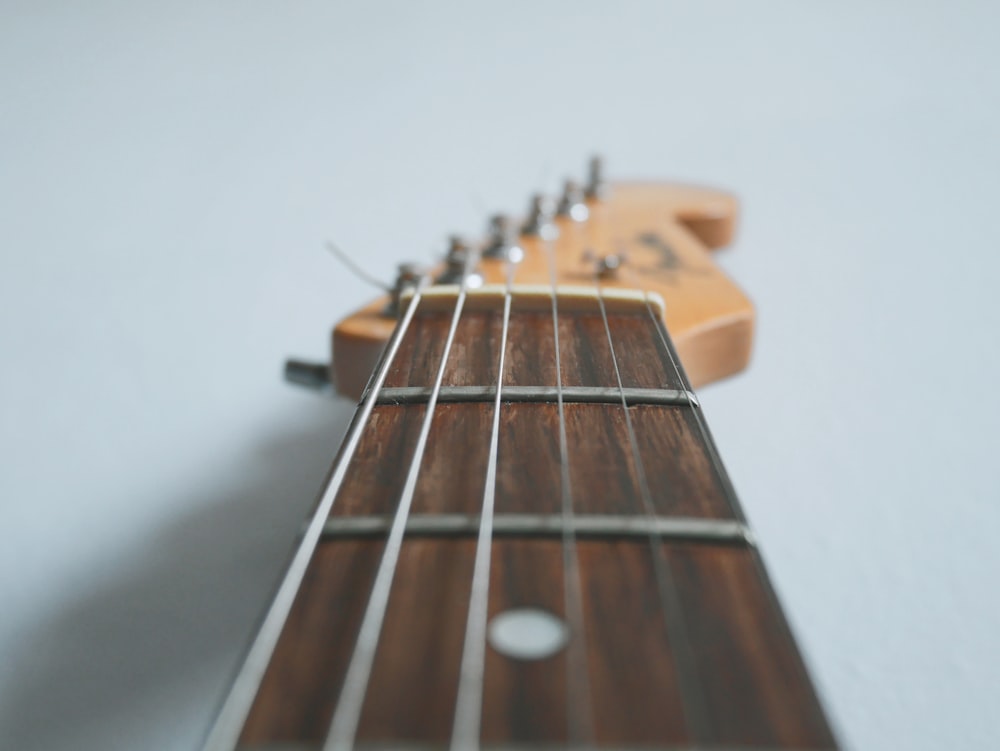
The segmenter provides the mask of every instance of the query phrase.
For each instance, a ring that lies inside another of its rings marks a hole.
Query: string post
[[[617,277],[619,270],[626,264],[628,259],[626,253],[617,253],[600,256],[592,250],[586,250],[581,258],[582,262],[592,264],[595,276],[600,279],[611,279]]]
[[[556,207],[553,198],[542,194],[534,194],[529,205],[528,217],[521,229],[522,235],[537,236],[545,240],[552,240],[556,238],[558,233],[552,221]]]
[[[563,193],[558,205],[557,212],[558,216],[566,217],[577,222],[586,221],[589,217],[589,209],[586,204],[584,190],[577,181],[569,179],[565,181]]]
[[[401,301],[404,296],[418,287],[425,276],[424,272],[414,263],[400,263],[398,267],[396,280],[390,292],[390,300],[383,310],[383,316],[397,318],[401,311]]]
[[[586,198],[593,200],[599,200],[607,197],[608,185],[604,175],[604,162],[602,156],[596,155],[590,159],[588,167],[588,182],[585,191]]]
[[[497,214],[490,218],[488,230],[489,239],[482,252],[483,257],[499,260],[504,260],[517,263],[524,259],[524,251],[517,243],[517,226],[513,218],[505,214]]]
[[[471,244],[464,237],[454,235],[449,238],[449,244],[445,259],[445,268],[435,279],[436,284],[460,284],[464,282],[466,287],[472,289],[482,286],[483,280],[481,275],[474,270],[478,260],[477,255]]]

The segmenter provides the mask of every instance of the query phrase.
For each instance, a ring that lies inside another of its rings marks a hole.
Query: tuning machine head
[[[518,244],[518,228],[516,223],[509,215],[497,214],[490,218],[488,233],[488,240],[482,254],[486,258],[501,260],[507,260],[514,263],[520,262],[524,256],[524,251]]]
[[[460,284],[464,281],[466,288],[476,288],[483,285],[483,277],[476,269],[478,262],[478,255],[470,243],[461,236],[454,235],[449,238],[448,250],[445,257],[445,268],[435,279],[435,284]]]
[[[566,217],[574,221],[581,222],[586,221],[589,216],[589,209],[586,204],[584,191],[578,182],[571,180],[565,180],[564,190],[556,211],[559,216]]]
[[[608,186],[604,176],[604,165],[602,157],[596,155],[591,158],[589,163],[588,174],[588,181],[585,190],[585,195],[587,199],[594,200],[599,200],[607,197]]]
[[[407,262],[398,265],[396,279],[390,291],[390,299],[382,312],[382,316],[394,318],[398,317],[401,308],[400,301],[406,292],[419,286],[425,275],[417,264]]]
[[[542,194],[535,194],[530,201],[527,219],[521,229],[522,235],[537,236],[545,240],[551,240],[558,236],[558,232],[552,220],[556,209],[555,201],[549,196]]]

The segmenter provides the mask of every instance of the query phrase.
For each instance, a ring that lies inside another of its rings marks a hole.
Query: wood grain
[[[567,622],[573,645],[541,660],[519,660],[486,648],[481,734],[484,744],[572,745],[569,727],[583,727],[601,748],[834,748],[835,742],[756,551],[744,542],[727,545],[607,536],[576,540],[577,564],[558,538],[499,538],[492,541],[488,617],[516,608],[540,608]],[[560,514],[567,493],[573,513],[646,516],[651,509],[662,516],[743,519],[697,406],[565,403],[562,412],[551,402],[500,402],[495,508],[497,513]],[[465,533],[451,537],[404,537],[360,719],[357,739],[360,745],[443,747],[452,731],[477,537]],[[295,744],[316,747],[329,727],[385,540],[376,537],[322,541],[315,552],[243,731],[242,748]],[[419,467],[411,512],[423,514],[479,514],[487,477],[494,402],[437,404],[430,420],[424,453],[416,457],[417,437],[429,414],[424,404],[381,404],[373,409],[348,464],[331,512],[332,516],[394,514],[410,467]],[[512,386],[617,386],[616,365],[626,388],[686,388],[687,381],[670,360],[674,354],[652,317],[627,313],[601,314],[585,306],[562,311],[558,319],[559,372],[551,310],[512,310],[503,381]],[[467,310],[462,315],[443,375],[446,386],[488,386],[496,384],[502,321],[497,310]],[[451,313],[419,309],[388,372],[387,385],[430,387],[439,369]],[[582,622],[574,622],[566,605],[567,581],[580,583]],[[586,677],[587,691],[567,683],[577,667]],[[565,431],[566,466],[559,441]]]
[[[608,341],[605,324],[599,310],[590,312],[568,314],[561,310],[558,315],[560,360],[562,386],[612,387],[617,385],[614,360]],[[548,323],[550,331],[552,327],[551,319]]]
[[[373,409],[358,446],[349,464],[331,511],[331,516],[340,516],[364,514],[388,514],[394,511],[405,480],[406,470],[412,458],[422,422],[426,411],[423,404],[400,406],[380,406]]]
[[[437,404],[421,464],[412,507],[412,513],[457,513],[478,514],[481,508],[487,470],[487,464],[492,428],[492,409],[480,404]]]
[[[710,732],[703,740],[714,744],[786,748],[834,748],[835,742],[807,673],[755,551],[747,549],[674,544],[662,547],[660,552],[672,571],[696,663],[710,722]]]
[[[363,540],[321,545],[316,551],[266,673],[241,736],[241,746],[250,747],[289,742],[320,743],[327,733],[364,610],[383,546],[381,541]]]
[[[658,592],[648,544],[641,542],[580,541],[578,545],[583,589],[585,626],[582,637],[586,643],[592,697],[590,709],[596,741],[603,746],[671,746],[687,742],[692,737],[684,719],[681,691],[673,656],[674,645],[670,641]]]
[[[358,741],[389,743],[400,740],[416,743],[445,744],[451,732],[468,606],[475,548],[475,539],[449,540],[407,540],[402,547],[358,730]]]
[[[713,447],[704,440],[695,410],[687,407],[639,406],[629,408],[641,462],[644,468],[654,508],[658,514],[707,518],[742,518],[742,513],[727,490],[728,483],[713,465],[712,457]]]
[[[566,741],[569,712],[583,712],[600,747],[666,747],[688,743],[705,748],[833,749],[835,742],[754,551],[726,546],[641,541],[578,540],[584,623],[571,638],[584,640],[590,699],[589,707],[567,706],[567,648],[542,660],[517,660],[487,649],[481,739],[486,743],[560,743]],[[475,539],[434,539],[404,542],[359,727],[359,742],[446,744],[451,731],[471,579]],[[328,727],[381,547],[377,540],[325,542],[315,557],[243,734],[242,744],[317,743]],[[564,575],[561,541],[504,539],[493,542],[488,614],[491,618],[512,608],[542,608],[563,619]],[[654,554],[668,569],[677,593],[674,615],[684,624],[683,639],[671,631],[655,570]],[[706,730],[692,725],[684,707],[691,702],[704,708],[709,720]],[[694,681],[679,668],[681,649],[693,660]]]
[[[560,374],[563,386],[616,387],[621,383],[625,388],[683,388],[675,352],[668,352],[654,322],[646,313],[634,314],[611,313],[603,316],[595,303],[592,310],[581,310],[578,302],[573,310],[559,309],[557,313]],[[503,383],[510,386],[553,386],[557,385],[556,364],[556,331],[551,310],[519,310],[515,309],[510,313]],[[442,379],[442,386],[490,386],[496,383],[503,318],[501,311],[462,310]],[[418,311],[402,340],[397,354],[389,368],[385,387],[433,387],[440,364],[453,313],[434,310]]]
[[[654,323],[648,316],[632,315],[609,316],[608,323],[622,384],[625,388],[661,388],[682,389],[686,386],[678,372],[679,358],[670,359],[673,353],[668,353]]]
[[[562,504],[561,491],[558,412],[555,404],[534,404],[528,409],[520,409],[523,405],[509,403],[502,405],[498,452],[498,467],[495,509],[497,513],[559,513]]]
[[[503,384],[515,386],[533,386],[545,384],[553,385],[557,382],[555,337],[551,312],[521,312],[512,316],[509,322],[508,337]]]
[[[515,660],[504,656],[491,648],[486,653],[481,738],[485,743],[565,743],[567,736],[566,650],[541,660]],[[488,615],[491,619],[504,611],[516,608],[538,608],[564,619],[564,583],[562,542],[549,540],[505,540],[493,541]]]
[[[636,406],[628,408],[638,453],[633,449],[623,406],[613,404],[565,404],[564,408],[572,504],[575,513],[648,515],[638,468],[644,473],[653,509],[661,515],[727,519],[741,518],[715,468],[692,409],[686,407]],[[412,508],[413,513],[478,513],[482,500],[492,428],[492,403],[451,403],[437,405],[423,456]],[[561,509],[561,482],[558,410],[556,404],[501,403],[497,474],[496,513],[559,513]],[[377,407],[335,501],[331,516],[391,514],[395,509],[425,411],[422,404]]]
[[[427,312],[415,316],[405,332],[396,355],[393,359],[388,370],[384,384],[386,387],[415,386],[429,387],[433,385],[440,365],[452,316],[449,312]]]

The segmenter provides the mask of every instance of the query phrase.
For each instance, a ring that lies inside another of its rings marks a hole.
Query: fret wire
[[[469,255],[435,381],[407,475],[372,588],[334,714],[327,736],[323,744],[323,751],[348,751],[352,749],[365,698],[403,540],[407,518],[412,504],[437,400],[449,354],[466,297],[466,281],[474,253]]]
[[[486,651],[486,630],[495,502],[502,386],[511,304],[511,291],[514,264],[508,258],[506,287],[491,438],[472,580],[469,607],[450,749],[454,751],[478,748],[480,735]]]
[[[698,401],[692,392],[667,388],[625,388],[624,393],[628,404],[653,404],[687,406]],[[562,391],[563,403],[598,403],[617,404],[621,398],[622,390],[615,387],[563,386]],[[495,401],[497,388],[493,386],[453,386],[441,388],[438,395],[438,403],[473,402]],[[559,393],[556,387],[539,386],[501,386],[501,402],[555,402]],[[425,387],[390,387],[382,389],[378,403],[385,405],[414,404],[425,403],[433,389]]]
[[[567,701],[567,732],[569,742],[575,746],[590,747],[594,746],[594,738],[589,681],[586,653],[585,626],[582,608],[581,576],[573,526],[573,509],[561,371],[558,313],[557,276],[552,239],[543,238],[547,255],[552,289],[552,307],[560,449],[561,489],[561,503],[564,526],[562,542],[564,573],[564,605],[566,617],[570,623],[572,637],[568,646],[566,697]]]
[[[388,343],[368,388],[368,396],[356,414],[338,459],[312,516],[264,618],[209,732],[203,746],[203,751],[229,751],[235,748],[310,562],[340,487],[390,368],[418,307],[422,292],[428,282],[426,278],[418,284],[411,301]]]
[[[702,686],[683,615],[683,610],[669,563],[661,554],[663,544],[661,535],[652,530],[656,512],[624,389],[619,365],[608,320],[599,278],[594,279],[599,291],[598,301],[611,353],[615,376],[621,395],[620,403],[623,411],[643,504],[651,529],[648,538],[654,574],[659,592],[668,637],[677,672],[684,717],[696,741],[708,737],[710,722]]]
[[[735,520],[680,516],[657,516],[651,519],[646,514],[574,514],[571,522],[578,537],[648,537],[651,532],[662,538],[713,544],[726,544],[753,547],[755,543],[752,533],[744,523]],[[561,513],[554,514],[494,513],[492,523],[493,536],[532,537],[561,537],[565,519]],[[482,522],[480,515],[445,513],[410,514],[407,521],[406,536],[458,537],[477,534]],[[391,527],[392,517],[382,515],[332,516],[324,526],[324,539],[375,537],[385,535]]]

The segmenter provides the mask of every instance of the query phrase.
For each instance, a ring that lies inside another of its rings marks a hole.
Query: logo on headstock
[[[652,263],[645,263],[633,264],[634,268],[644,273],[665,277],[667,282],[672,282],[678,274],[683,273],[702,274],[706,272],[702,269],[695,268],[686,263],[666,241],[663,237],[653,231],[639,234],[636,238],[636,242],[642,249],[641,257],[645,260],[652,253]]]

